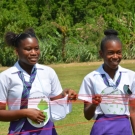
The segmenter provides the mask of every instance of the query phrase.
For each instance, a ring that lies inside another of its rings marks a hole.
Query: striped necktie
[[[119,85],[121,78],[121,71],[120,74],[117,80],[115,85],[113,86],[110,85],[108,80],[105,74],[101,74],[101,75],[106,86],[111,87],[117,88],[118,84]]]
[[[25,81],[24,76],[21,70],[20,72],[19,70],[18,75],[21,80],[22,80],[23,84],[23,90],[22,94],[21,101],[20,109],[24,109],[28,107],[28,100],[30,92],[30,90],[32,86],[32,84],[36,76],[37,70],[38,69],[34,68],[33,71],[30,76],[30,81],[28,82]],[[15,134],[17,132],[20,132],[25,122],[26,118],[23,118],[19,120],[15,130]]]

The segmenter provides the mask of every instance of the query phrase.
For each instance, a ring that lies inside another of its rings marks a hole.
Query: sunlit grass
[[[60,121],[56,122],[55,123],[56,129],[58,133],[58,135],[89,135],[91,127],[93,123],[93,120],[89,121],[86,120],[83,115],[83,104],[84,103],[76,101],[78,102],[74,102],[73,105],[72,112],[69,114],[68,114],[66,118]],[[68,64],[62,65],[51,65],[52,68],[55,69],[56,73],[57,73],[63,88],[71,88],[77,91],[78,92],[82,81],[85,75],[87,74],[98,67],[100,63],[98,64],[94,64],[88,63],[86,64],[73,64],[69,66]],[[0,122],[0,135],[6,135],[9,124],[10,123]],[[128,68],[134,70],[135,70],[134,65],[134,61],[132,62],[126,62],[128,63],[122,62],[122,64],[121,65],[126,68]]]

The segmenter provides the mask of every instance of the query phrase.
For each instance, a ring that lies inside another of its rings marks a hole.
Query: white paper
[[[68,102],[66,108],[66,114],[69,114],[72,110],[72,103],[70,102]]]
[[[30,124],[35,127],[40,128],[47,124],[50,118],[49,103],[48,105],[49,100],[47,96],[44,95],[44,93],[38,91],[38,92],[31,93],[29,96],[28,103],[28,108],[35,108],[35,109],[43,111],[45,116],[46,116],[45,121],[44,121],[41,123],[40,124],[36,123],[30,119],[28,118],[27,118]]]
[[[50,101],[49,105],[50,103],[50,115],[51,121],[54,121],[52,122],[63,119],[67,116],[66,115],[72,111],[72,104],[70,101],[69,103],[67,102],[68,96],[69,95],[66,96],[63,98],[57,100],[51,101]]]
[[[101,94],[102,94],[102,103],[101,101],[100,106],[102,110],[104,113],[105,114],[124,114],[126,109],[125,102],[126,98],[122,96],[124,95],[122,93],[121,91],[117,89],[118,90],[114,90],[113,87],[109,87],[105,89],[104,89]]]

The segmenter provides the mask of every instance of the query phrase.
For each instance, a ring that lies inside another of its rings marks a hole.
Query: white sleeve
[[[80,99],[88,102],[92,102],[92,95],[94,94],[93,85],[92,87],[92,82],[88,76],[86,76],[83,81],[81,85],[80,90],[78,94],[78,99]]]
[[[133,80],[131,87],[132,95],[130,96],[130,100],[131,100],[135,99],[135,74]]]
[[[60,82],[56,73],[52,68],[52,71],[50,75],[51,77],[51,92],[50,97],[54,97],[57,96],[62,93],[62,88]]]
[[[50,111],[51,121],[54,121],[52,122],[59,120],[60,120],[66,117],[67,114],[71,112],[72,108],[72,104],[69,102],[68,104],[67,101],[68,96],[66,96],[63,98],[51,101],[50,102]]]
[[[7,88],[8,83],[8,79],[5,75],[1,74],[0,75],[0,102],[5,103],[6,103],[7,99],[8,91],[8,86]]]

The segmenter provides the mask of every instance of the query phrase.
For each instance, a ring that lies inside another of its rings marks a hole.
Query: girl
[[[0,121],[10,121],[9,134],[33,135],[57,135],[55,130],[54,125],[49,114],[49,106],[48,102],[51,101],[62,99],[68,94],[68,100],[76,100],[76,92],[72,90],[68,89],[62,91],[61,85],[57,76],[55,72],[52,68],[45,66],[41,65],[37,63],[39,58],[40,52],[38,41],[33,30],[34,29],[27,29],[24,33],[18,34],[11,32],[6,33],[5,38],[7,45],[14,47],[16,52],[18,56],[18,60],[14,66],[4,71],[0,75],[0,113]],[[6,108],[6,102],[9,110],[5,110]],[[56,107],[56,113],[60,111]]]
[[[117,36],[118,35],[117,31],[113,30],[107,30],[104,32],[105,36],[101,42],[99,54],[103,58],[104,62],[98,69],[86,75],[81,85],[78,98],[82,100],[84,100],[84,115],[87,120],[90,120],[93,116],[96,120],[92,128],[90,135],[132,135],[129,117],[129,114],[131,119],[132,127],[135,134],[135,118],[133,115],[135,112],[135,108],[133,105],[135,102],[134,98],[135,90],[135,73],[132,71],[121,67],[119,64],[122,58],[122,44],[120,40]],[[129,113],[128,102],[130,103],[130,113]]]

